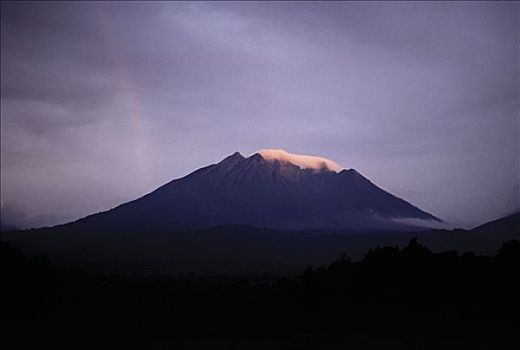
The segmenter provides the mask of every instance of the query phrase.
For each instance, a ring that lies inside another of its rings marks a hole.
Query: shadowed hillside
[[[520,239],[520,230],[516,230],[520,220],[518,214],[489,224],[473,230],[435,230],[419,232],[401,231],[302,231],[274,230],[241,226],[220,226],[205,230],[179,231],[159,231],[147,230],[136,232],[116,232],[101,230],[76,231],[66,226],[44,229],[5,233],[1,236],[30,255],[45,256],[60,264],[79,266],[90,271],[150,275],[172,275],[182,273],[215,274],[237,274],[266,273],[278,275],[300,273],[307,265],[324,266],[343,253],[355,260],[361,259],[368,250],[377,246],[392,245],[403,247],[414,235],[435,252],[456,249],[462,252],[473,251],[479,254],[493,255],[499,248],[502,242],[513,239]],[[504,229],[502,222],[510,223]]]
[[[346,257],[341,257],[323,268],[307,268],[304,273],[295,278],[205,277],[188,275],[171,278],[144,278],[89,274],[79,270],[59,269],[45,259],[29,258],[6,242],[0,245],[0,264],[4,305],[2,315],[9,322],[4,334],[4,342],[11,342],[21,349],[86,349],[93,348],[168,349],[210,349],[221,348],[260,349],[488,349],[515,349],[519,344],[517,333],[520,320],[520,285],[517,277],[520,264],[520,242],[515,240],[504,243],[494,256],[480,256],[472,253],[458,254],[454,251],[434,253],[413,239],[402,249],[390,246],[370,250],[360,262],[352,262]],[[16,337],[17,331],[30,336]]]

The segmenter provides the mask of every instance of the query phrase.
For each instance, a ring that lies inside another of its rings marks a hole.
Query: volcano
[[[291,154],[282,150],[262,150],[248,157],[243,156],[237,152],[217,163],[197,170],[182,178],[171,181],[145,196],[102,213],[91,215],[65,226],[82,229],[97,229],[121,231],[180,230],[202,229],[224,225],[243,225],[266,228],[297,230],[384,230],[403,229],[403,222],[441,222],[438,218],[381,189],[354,169],[344,169],[336,163],[326,158]]]

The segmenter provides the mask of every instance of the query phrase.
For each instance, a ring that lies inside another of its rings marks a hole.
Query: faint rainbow
[[[142,192],[148,190],[152,184],[151,176],[150,155],[148,149],[149,141],[149,136],[145,127],[145,118],[141,107],[142,103],[138,93],[137,85],[132,77],[130,72],[128,59],[114,29],[113,23],[110,13],[107,13],[104,3],[96,3],[97,12],[100,25],[109,49],[109,54],[117,65],[117,70],[123,84],[123,89],[124,93],[120,95],[128,115],[129,124],[132,131],[133,146],[133,153],[138,162],[140,171],[140,183]]]

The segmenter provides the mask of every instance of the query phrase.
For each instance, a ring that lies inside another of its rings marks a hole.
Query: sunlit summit
[[[263,149],[257,152],[266,160],[269,161],[277,161],[289,163],[293,164],[303,169],[324,170],[324,169],[336,172],[339,172],[344,169],[344,168],[337,163],[329,159],[323,157],[307,155],[301,155],[290,153],[284,150],[280,149]]]

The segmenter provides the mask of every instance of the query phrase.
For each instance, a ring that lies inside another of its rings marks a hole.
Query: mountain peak
[[[389,230],[406,226],[409,219],[436,220],[434,216],[381,189],[353,169],[344,170],[340,165],[326,158],[304,155],[295,155],[282,150],[262,150],[246,158],[237,152],[227,157],[220,162],[200,169],[183,178],[171,181],[145,196],[106,212],[87,217],[74,224],[83,229],[152,230],[182,230],[207,228],[218,225],[246,225],[260,227],[291,229],[326,229],[336,230],[357,229]]]
[[[356,177],[362,176],[356,169],[352,168],[348,169],[344,169],[339,172],[339,174],[347,174],[353,176],[358,176]]]
[[[219,164],[222,165],[226,165],[233,166],[237,164],[244,159],[246,159],[238,152],[236,152],[231,155],[223,159]]]
[[[241,153],[237,152],[236,152],[231,155],[225,158],[220,162],[222,162],[230,160],[241,160],[246,158],[242,156]]]
[[[268,162],[272,162],[276,161],[284,163],[290,163],[302,169],[309,169],[317,171],[321,171],[326,170],[338,173],[344,168],[339,164],[327,158],[317,156],[293,154],[281,149],[262,149],[255,153],[259,155]]]

